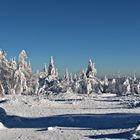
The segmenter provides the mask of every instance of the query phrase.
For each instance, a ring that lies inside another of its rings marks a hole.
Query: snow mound
[[[0,122],[0,130],[3,130],[7,128],[2,124],[4,123]]]
[[[56,131],[58,129],[55,127],[48,127],[48,131]]]
[[[57,98],[55,99],[60,99],[63,100],[61,99],[66,100],[72,100],[81,99],[82,101],[83,98],[72,92],[68,92],[64,93],[61,93],[55,97]]]

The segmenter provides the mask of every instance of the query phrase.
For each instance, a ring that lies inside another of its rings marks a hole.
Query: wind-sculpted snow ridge
[[[93,60],[89,60],[89,61],[86,72],[84,69],[81,73],[75,74],[74,75],[70,73],[69,72],[67,68],[65,74],[61,79],[59,75],[57,68],[55,67],[55,63],[53,57],[51,57],[48,69],[47,69],[46,65],[45,65],[43,70],[37,72],[33,72],[32,69],[29,59],[25,50],[22,50],[18,57],[17,61],[15,57],[9,60],[6,58],[6,54],[4,50],[0,50],[0,95],[3,96],[6,94],[20,94],[29,95],[27,94],[34,95],[44,95],[48,96],[52,95],[56,95],[60,93],[67,93],[84,94],[91,95],[89,94],[99,93],[97,94],[106,93],[113,93],[119,95],[125,95],[130,94],[134,95],[133,93],[137,94],[135,95],[140,95],[140,82],[136,77],[134,74],[134,78],[128,77],[122,77],[118,76],[118,78],[114,78],[110,81],[106,76],[103,80],[99,78],[96,76],[97,72],[95,65],[92,61]]]

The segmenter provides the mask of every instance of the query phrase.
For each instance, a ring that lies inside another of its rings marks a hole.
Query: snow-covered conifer
[[[96,70],[94,65],[96,65],[91,61],[93,60],[89,60],[88,68],[87,69],[86,74],[88,78],[90,78],[95,77],[95,76],[97,72],[97,70]]]
[[[48,70],[48,75],[55,76],[55,71],[54,60],[52,56],[51,56],[49,65]]]

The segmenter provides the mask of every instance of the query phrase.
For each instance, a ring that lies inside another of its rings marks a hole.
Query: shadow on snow
[[[5,103],[9,100],[5,99],[4,100],[0,100],[0,105],[1,103]]]
[[[85,136],[92,139],[102,139],[106,138],[113,139],[125,139],[131,137],[131,131],[126,131],[126,132],[111,134],[106,134],[91,136]]]
[[[140,122],[140,114],[134,114],[120,113],[100,114],[68,114],[51,116],[35,118],[30,118],[18,116],[14,116],[8,115],[7,114],[3,108],[0,108],[0,121],[8,128],[34,128],[41,129],[37,131],[43,131],[47,130],[48,127],[54,127],[54,126],[66,128],[78,128],[82,130],[88,130],[93,129],[98,130],[117,129],[127,129],[136,127]],[[92,136],[88,136],[86,137],[95,138],[104,138],[106,137],[111,138],[111,137],[115,138],[119,138],[128,137],[129,132],[125,132],[127,133],[120,134],[100,135]]]

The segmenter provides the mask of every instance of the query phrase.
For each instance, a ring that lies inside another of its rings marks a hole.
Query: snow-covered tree
[[[76,75],[75,73],[73,79],[75,81],[79,80],[78,77],[77,73]]]
[[[47,72],[47,67],[45,63],[44,65],[43,72]]]
[[[136,75],[134,72],[133,81],[135,82],[137,80]]]
[[[74,82],[72,73],[70,73],[70,78],[69,79],[71,85],[73,82]]]
[[[126,93],[130,93],[131,92],[131,88],[130,83],[128,78],[124,81],[123,86],[123,93],[125,94]]]
[[[54,64],[54,60],[52,56],[51,56],[49,65],[48,70],[48,75],[56,77],[54,76],[56,76],[55,73],[56,75],[55,69],[56,71]]]
[[[105,91],[108,93],[116,93],[116,79],[113,78],[111,82],[109,82],[108,89]]]
[[[0,80],[0,96],[2,96],[3,97],[5,92],[4,91],[3,85],[2,84]]]
[[[79,93],[83,94],[87,94],[88,93],[87,90],[87,77],[85,71],[83,70],[81,74],[81,80],[79,82],[80,86],[79,89]]]
[[[15,75],[15,79],[17,79],[19,80],[16,80],[16,82],[18,81],[20,84],[18,86],[16,85],[17,83],[15,83],[15,87],[16,87],[15,91],[17,94],[17,90],[19,93],[28,93],[32,92],[33,88],[32,90],[33,85],[32,76],[33,74],[30,62],[31,61],[27,60],[28,56],[27,58],[27,54],[25,50],[22,50],[20,54],[19,53],[18,62],[18,69],[16,71]]]
[[[93,60],[89,60],[88,69],[87,67],[86,75],[88,78],[92,78],[95,77],[95,76],[97,72],[97,70],[96,70],[94,65],[96,65],[91,61]]]
[[[36,73],[32,71],[32,68],[26,52],[25,50],[22,50],[18,57],[18,61],[14,56],[13,58],[9,60],[6,58],[6,54],[4,50],[0,50],[0,95],[2,96],[6,94],[37,94],[35,95],[43,94],[47,95],[51,93],[56,94],[54,93],[67,92],[67,93],[71,92],[83,94],[100,93],[104,92],[109,93],[107,92],[115,93],[118,95],[127,95],[127,93],[137,94],[139,97],[140,91],[140,80],[136,78],[136,77],[135,73],[133,78],[129,77],[121,77],[119,73],[118,78],[110,80],[105,76],[104,80],[101,80],[96,76],[97,72],[95,65],[90,59],[88,65],[86,72],[82,70],[82,73],[78,73],[74,75],[69,73],[67,69],[63,78],[59,78],[58,71],[55,67],[54,61],[53,57],[50,58],[50,62],[48,68],[47,68],[45,63],[44,69],[41,71],[36,72]]]
[[[103,93],[106,93],[109,86],[109,82],[107,77],[105,75],[103,82],[103,86],[102,84],[103,88]]]
[[[70,79],[68,69],[66,69],[65,72],[64,79],[67,84],[69,84],[70,83]]]
[[[12,61],[8,61],[6,58],[6,54],[5,51],[1,50],[0,51],[0,77],[1,83],[3,87],[4,91],[4,94],[10,94],[12,93],[13,83],[13,75],[16,68],[16,62]]]

